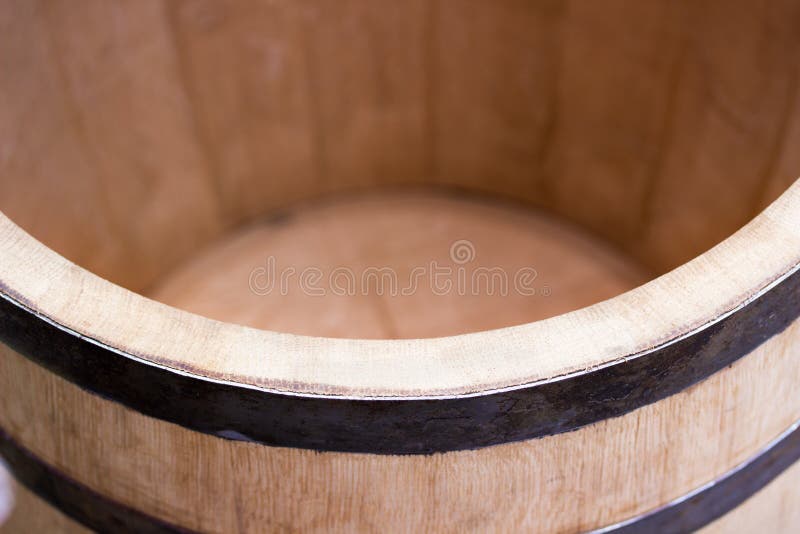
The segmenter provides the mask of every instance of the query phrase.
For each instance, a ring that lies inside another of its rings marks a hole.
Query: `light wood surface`
[[[735,534],[746,532],[766,531],[775,534],[793,534],[800,523],[797,504],[800,485],[800,463],[785,473],[732,512],[699,531],[704,534]],[[85,534],[89,531],[63,515],[23,487],[16,487],[16,507],[13,514],[6,524],[0,525],[0,534],[16,534],[24,532],[47,532],[65,534]]]
[[[703,252],[741,226],[800,175],[795,164],[797,41],[793,24],[800,9],[794,1],[774,0],[762,8],[747,1],[647,2],[628,1],[543,3],[418,0],[402,4],[357,0],[329,4],[317,1],[144,1],[132,4],[85,0],[77,11],[71,2],[7,0],[0,11],[2,62],[15,73],[2,81],[0,209],[48,245],[108,279],[140,291],[229,229],[271,210],[326,193],[386,185],[444,185],[518,199],[573,219],[623,248],[648,268],[663,273]]]
[[[800,464],[793,467],[737,508],[701,530],[702,534],[735,534],[743,532],[765,531],[775,534],[793,534],[800,523],[797,504],[800,485]],[[16,505],[11,516],[6,523],[0,525],[0,532],[4,534],[16,534],[24,532],[47,532],[65,534],[85,534],[89,531],[68,518],[23,487],[17,485],[15,489]]]
[[[800,183],[796,184],[778,201],[738,233],[705,254],[670,273],[608,301],[542,321],[480,333],[423,340],[355,340],[305,337],[247,328],[191,315],[132,294],[71,264],[21,231],[8,219],[0,216],[0,249],[4,259],[0,281],[8,294],[21,298],[24,305],[62,325],[103,344],[163,366],[203,376],[265,388],[303,393],[352,396],[454,395],[518,386],[553,378],[634,357],[719,320],[765,291],[800,266]],[[487,360],[486,354],[501,354],[499,358]]]
[[[9,2],[0,6],[3,72],[0,89],[4,103],[0,112],[3,172],[0,181],[0,210],[22,223],[42,240],[105,278],[134,287],[143,287],[219,229],[216,197],[193,134],[193,119],[178,81],[175,54],[169,53],[171,42],[160,4],[148,1],[127,6],[121,3],[83,2],[79,10],[70,2]],[[184,222],[174,225],[175,216]],[[86,24],[96,29],[87,33]]]
[[[396,193],[364,196],[300,206],[279,217],[252,226],[222,240],[164,278],[148,295],[156,300],[212,318],[253,327],[298,334],[359,338],[422,338],[458,334],[522,324],[568,312],[614,296],[645,282],[648,275],[626,257],[566,224],[514,207],[440,195]],[[311,285],[301,277],[305,271],[321,278]]]
[[[8,0],[0,3],[0,298],[33,321],[148,369],[243,391],[350,402],[459,400],[563,382],[655,354],[708,330],[773,292],[800,269],[800,108],[797,104],[800,6],[796,1],[496,1],[146,0],[136,1]],[[158,518],[203,531],[494,531],[571,532],[600,527],[652,510],[728,472],[800,418],[800,323],[796,322],[721,371],[679,393],[570,432],[475,450],[408,456],[322,452],[229,440],[172,424],[93,394],[0,343],[0,428],[53,467],[102,494]],[[551,295],[541,298],[433,298],[425,292],[401,298],[314,299],[303,294],[254,296],[249,277],[271,255],[281,262],[353,269],[390,264],[405,274],[417,263],[449,257],[449,247],[460,239],[474,245],[475,265],[532,266]],[[733,533],[742,526],[796,527],[794,468],[709,530]],[[59,515],[24,513],[12,518],[13,529],[72,528]],[[600,407],[627,398],[624,391],[591,398]],[[22,490],[20,510],[41,510],[42,503]],[[731,340],[709,337],[702,349],[726,351]],[[763,310],[765,325],[781,310]],[[502,414],[513,423],[515,405]]]
[[[100,493],[161,518],[195,529],[213,532],[293,530],[306,531],[368,531],[509,532],[576,532],[612,524],[655,508],[723,475],[758,451],[800,418],[800,397],[795,393],[800,374],[800,321],[728,369],[683,392],[630,413],[565,434],[477,450],[431,455],[389,456],[365,454],[325,453],[224,440],[152,419],[85,392],[3,347],[0,370],[0,424],[36,455]]]

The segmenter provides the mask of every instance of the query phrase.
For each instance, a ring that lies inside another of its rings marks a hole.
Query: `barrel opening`
[[[79,16],[67,4],[17,5],[0,10],[2,62],[14,76],[2,76],[0,210],[42,242],[99,276],[171,305],[218,319],[276,331],[335,337],[376,338],[435,337],[517,325],[547,318],[616,296],[682,264],[733,234],[788,188],[799,165],[789,148],[797,137],[794,4],[781,1],[765,9],[745,3],[613,3],[449,3],[430,0],[399,5],[393,2],[183,3],[95,6],[90,16]]]

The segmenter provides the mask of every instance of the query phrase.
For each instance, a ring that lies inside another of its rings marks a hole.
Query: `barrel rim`
[[[316,450],[378,454],[425,454],[474,449],[562,433],[629,412],[680,392],[747,355],[774,336],[780,334],[800,317],[800,269],[756,299],[707,328],[641,357],[555,381],[483,395],[433,399],[344,399],[336,397],[298,395],[266,391],[174,372],[119,352],[43,318],[8,297],[0,298],[0,339],[13,350],[84,389],[117,402],[146,415],[219,437],[263,444]]]
[[[276,338],[287,335],[257,331],[220,323],[175,310],[112,286],[108,292],[95,293],[111,285],[72,265],[59,276],[85,282],[66,301],[55,291],[77,289],[60,278],[50,284],[45,267],[13,247],[28,251],[33,239],[20,231],[3,233],[0,219],[0,250],[11,250],[11,267],[24,259],[31,268],[28,276],[3,264],[0,279],[0,340],[12,349],[88,391],[116,401],[143,414],[223,438],[314,450],[387,454],[423,454],[480,448],[561,433],[626,413],[679,392],[738,360],[793,323],[800,314],[800,201],[800,181],[786,195],[741,232],[710,252],[718,273],[738,259],[758,260],[766,245],[781,261],[794,260],[789,270],[772,277],[757,290],[747,291],[734,307],[633,356],[624,356],[573,372],[526,383],[475,392],[395,396],[297,391],[184,369],[118,347],[152,343],[154,322],[165,318],[125,314],[101,299],[99,305],[117,312],[81,318],[83,329],[52,318],[56,314],[73,321],[72,309],[97,310],[96,298],[120,296],[131,306],[141,305],[174,315],[172,322],[155,324],[156,342],[168,327],[178,330],[165,340],[212,354],[229,329],[246,342],[249,336]],[[97,334],[117,324],[121,316],[135,326],[119,344],[108,343]],[[28,282],[44,283],[39,295],[14,291],[6,281],[10,274],[16,274],[17,288]],[[735,287],[742,275],[761,280],[760,271],[730,271]],[[352,347],[397,347],[399,343],[354,341]],[[212,330],[198,339],[191,338],[193,324],[207,325]],[[602,304],[623,313],[624,296]],[[684,269],[711,268],[711,259],[689,263]],[[55,253],[35,242],[39,252],[52,258]],[[763,265],[774,266],[776,256],[765,256]],[[475,335],[441,338],[452,342]],[[596,329],[604,324],[602,319],[595,323],[583,323]],[[66,261],[59,257],[56,268],[62,270]],[[674,272],[653,284],[678,276]],[[565,321],[576,313],[556,318]],[[288,337],[310,342],[312,338]]]
[[[5,216],[0,216],[0,295],[29,309],[34,315],[127,357],[203,380],[214,380],[246,388],[302,396],[353,399],[433,399],[488,395],[572,378],[645,356],[711,327],[769,291],[800,268],[800,180],[767,209],[737,233],[704,254],[660,278],[604,302],[546,320],[513,327],[442,338],[407,340],[355,340],[309,337],[266,331],[215,321],[160,304],[108,282],[75,265],[31,237]]]

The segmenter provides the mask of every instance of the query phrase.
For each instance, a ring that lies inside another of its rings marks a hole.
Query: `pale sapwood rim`
[[[119,355],[178,374],[240,388],[300,397],[363,400],[408,400],[465,398],[513,391],[569,379],[641,358],[695,335],[726,319],[773,289],[800,268],[800,180],[777,201],[744,228],[713,249],[664,276],[607,301],[546,320],[501,329],[449,337],[418,340],[348,340],[289,335],[222,323],[160,304],[123,289],[76,266],[42,245],[0,213],[0,295],[56,326]]]

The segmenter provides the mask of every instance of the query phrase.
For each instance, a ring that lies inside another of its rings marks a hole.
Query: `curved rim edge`
[[[476,396],[455,396],[448,398],[351,399],[319,396],[314,397],[260,390],[229,383],[202,379],[134,359],[45,320],[32,311],[6,298],[0,298],[0,340],[17,352],[85,390],[120,403],[143,414],[218,437],[272,445],[316,450],[381,454],[424,454],[479,448],[562,433],[629,412],[679,392],[744,357],[772,337],[784,331],[800,317],[800,271],[795,271],[757,298],[713,324],[640,357],[574,375],[564,379]]]
[[[104,280],[71,263],[41,244],[0,213],[0,292],[41,317],[124,355],[180,373],[269,391],[348,398],[432,398],[491,393],[561,379],[640,357],[711,325],[750,302],[800,266],[800,180],[776,202],[737,233],[704,254],[656,280],[607,301],[546,320],[513,327],[451,337],[416,340],[356,340],[305,337],[259,330],[215,321],[157,303]]]

